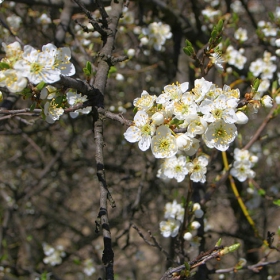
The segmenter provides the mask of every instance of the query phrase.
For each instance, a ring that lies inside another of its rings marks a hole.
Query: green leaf
[[[190,270],[190,264],[187,262],[184,263],[186,270],[190,271],[188,270]]]
[[[86,76],[90,76],[90,73],[87,68],[83,68],[83,71]]]
[[[111,66],[108,73],[108,77],[110,77],[110,75],[116,73],[117,72],[117,68],[115,66]]]
[[[266,193],[267,192],[263,189],[259,189],[258,192],[258,193],[260,196],[264,196]]]
[[[280,199],[276,200],[274,200],[273,203],[274,204],[278,206],[280,206]]]
[[[274,16],[273,12],[269,12],[268,14],[270,19],[273,21],[275,20],[275,16]]]
[[[32,103],[30,107],[30,110],[31,112],[35,110],[34,109],[36,108],[36,103]]]
[[[179,120],[175,118],[171,120],[169,124],[172,125],[176,125],[177,126],[183,123],[184,121],[183,120]]]
[[[216,242],[215,246],[217,247],[221,245],[222,239],[220,237],[219,240]]]
[[[185,53],[186,54],[189,56],[192,56],[194,54],[194,50],[193,47],[189,46],[184,48],[183,49],[183,50]]]
[[[36,89],[40,90],[40,91],[45,87],[46,83],[42,81],[42,82],[39,83],[36,87]]]
[[[59,106],[62,104],[64,96],[63,98],[63,96],[59,96],[55,98],[55,103]]]
[[[254,82],[252,88],[253,92],[257,92],[258,90],[258,88],[261,82],[261,80],[257,78]]]
[[[189,46],[192,47],[192,43],[188,40],[186,38],[185,43],[188,48]]]
[[[10,69],[10,65],[4,62],[0,62],[0,70]]]
[[[213,32],[212,30],[211,35],[212,40],[213,39],[216,39],[218,34],[218,32],[214,26]]]
[[[73,260],[74,264],[79,265],[81,264],[81,261],[78,259],[76,258]]]
[[[222,31],[223,27],[223,21],[224,20],[220,19],[217,25],[217,31],[220,32]]]
[[[92,66],[90,62],[88,60],[86,63],[86,68],[91,75],[92,73]]]

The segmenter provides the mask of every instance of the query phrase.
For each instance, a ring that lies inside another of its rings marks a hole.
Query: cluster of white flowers
[[[165,179],[175,178],[179,182],[183,181],[186,175],[190,174],[190,179],[196,182],[205,182],[206,167],[208,163],[208,158],[203,155],[199,155],[191,161],[188,157],[195,155],[200,145],[202,139],[208,148],[215,148],[221,151],[227,150],[237,135],[237,129],[236,124],[244,124],[248,121],[248,117],[244,114],[245,108],[238,109],[240,94],[239,89],[232,89],[226,85],[222,88],[202,78],[196,79],[194,88],[188,91],[189,83],[175,84],[165,86],[163,92],[159,96],[151,95],[145,90],[142,92],[141,97],[134,100],[133,104],[138,110],[135,116],[133,125],[128,128],[124,134],[125,139],[132,143],[138,142],[138,146],[143,152],[150,148],[155,158],[160,158],[165,159],[158,173],[159,177]],[[258,103],[266,106],[271,105],[272,100],[270,96],[266,95]],[[176,129],[184,130],[184,133],[176,133]]]
[[[175,178],[178,182],[182,182],[187,174],[190,174],[190,179],[195,182],[200,182],[204,183],[206,181],[206,177],[208,161],[208,156],[204,155],[200,155],[193,160],[187,160],[186,156],[181,155],[179,156],[174,156],[170,158],[165,159],[161,165],[158,171],[157,177],[158,177],[164,180],[169,179]],[[197,149],[192,149],[195,151]],[[198,140],[197,142],[196,144],[198,144]]]
[[[178,235],[178,233],[180,226],[183,221],[184,217],[184,209],[181,204],[177,203],[176,199],[175,201],[174,199],[173,203],[167,203],[165,206],[165,212],[164,217],[168,220],[164,221],[160,221],[160,230],[162,235],[167,238],[168,237],[174,237]]]
[[[234,47],[230,45],[230,46],[227,47],[225,54],[225,59],[228,64],[234,66],[240,70],[242,70],[247,60],[247,59],[244,55],[243,57],[244,50],[245,49],[241,48],[238,50],[234,49]]]
[[[172,203],[166,203],[165,208],[164,218],[168,220],[160,221],[160,230],[162,235],[167,238],[170,237],[175,237],[178,235],[179,229],[184,218],[185,211],[181,204],[180,205],[175,199]],[[197,233],[197,229],[202,225],[197,221],[192,221],[189,225],[187,230],[184,235],[184,239],[188,241],[192,241],[196,243],[200,240],[196,237]],[[200,203],[194,203],[192,210],[192,213],[195,218],[199,219],[203,217],[204,213],[201,209]]]
[[[88,276],[90,276],[96,272],[96,270],[94,266],[94,264],[92,260],[93,259],[86,259],[83,263],[84,269],[83,267],[83,272]]]
[[[65,257],[66,254],[65,254],[63,246],[59,245],[55,247],[55,248],[46,243],[43,243],[43,247],[44,253],[46,256],[43,260],[44,263],[47,264],[51,264],[49,265],[54,266],[62,263],[62,257]]]
[[[241,150],[237,148],[235,148],[234,153],[234,161],[233,166],[230,171],[230,174],[235,177],[241,182],[245,181],[248,178],[252,178],[255,176],[255,172],[251,169],[255,164],[258,160],[258,156],[253,155],[247,150]]]
[[[254,77],[258,77],[259,76],[264,80],[266,79],[271,80],[273,77],[274,72],[277,70],[277,66],[272,62],[276,61],[276,57],[271,55],[271,53],[267,51],[265,51],[263,57],[264,58],[259,58],[251,63],[249,69],[251,73],[252,73]]]
[[[162,50],[162,46],[166,43],[166,39],[170,39],[172,36],[172,34],[170,30],[170,26],[161,22],[153,22],[148,25],[148,27],[142,28],[142,37],[140,40],[142,45],[149,45],[153,46],[155,50],[159,51]]]
[[[60,94],[60,90],[52,86],[48,85],[41,90],[40,94],[40,98],[45,101],[44,108],[44,115],[47,122],[51,124],[58,120],[63,114],[64,112],[62,105],[57,103],[57,98],[59,99],[64,96]],[[68,105],[69,103],[70,108],[78,104],[83,103],[87,101],[87,97],[77,93],[77,91],[72,89],[69,89],[66,94],[66,98]],[[91,111],[91,107],[89,106],[84,108],[75,110],[74,112],[70,112],[70,116],[75,119],[80,113],[83,114],[87,114]]]
[[[72,107],[78,104],[83,103],[87,101],[87,96],[83,96],[80,94],[78,94],[76,90],[70,89],[69,89],[66,94],[67,101],[70,106],[71,107]],[[88,114],[91,112],[92,108],[91,106],[87,106],[87,107],[80,109],[73,111],[75,112],[70,112],[70,116],[73,118],[77,118],[80,113],[83,114]]]
[[[74,65],[70,62],[71,52],[68,47],[58,48],[52,44],[48,44],[43,46],[41,51],[35,49],[31,46],[27,45],[24,46],[23,52],[20,45],[17,41],[8,45],[3,42],[3,47],[6,53],[6,57],[1,60],[1,64],[0,79],[0,86],[5,87],[11,92],[20,92],[27,86],[27,78],[31,84],[37,85],[41,82],[50,83],[56,82],[60,80],[60,75],[70,76],[75,74],[75,70]]]

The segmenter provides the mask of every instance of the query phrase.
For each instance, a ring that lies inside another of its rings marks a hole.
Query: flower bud
[[[140,40],[142,45],[147,45],[149,41],[147,37],[142,37]]]
[[[162,113],[158,112],[157,112],[153,114],[151,118],[155,124],[156,125],[160,125],[164,123],[164,117]]]
[[[191,228],[194,229],[198,229],[201,225],[198,221],[193,221],[191,224]]]
[[[187,232],[185,233],[183,239],[184,237],[184,240],[190,241],[192,238],[193,237],[191,233],[189,232]]]
[[[237,120],[235,123],[238,124],[246,124],[248,121],[248,117],[243,112],[239,111],[236,112]]]
[[[261,98],[261,103],[264,107],[269,108],[271,108],[273,106],[272,99],[269,95],[266,95]]]
[[[195,217],[199,219],[200,218],[202,218],[204,214],[203,210],[199,209],[195,210],[194,213]]]
[[[189,150],[192,143],[191,139],[185,134],[181,134],[176,138],[176,142],[179,150]]]
[[[128,48],[127,54],[129,58],[134,57],[135,53],[135,49],[130,48],[129,50]]]

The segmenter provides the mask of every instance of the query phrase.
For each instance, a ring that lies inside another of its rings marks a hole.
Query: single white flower
[[[72,106],[76,105],[80,103],[85,103],[83,102],[87,101],[87,96],[82,96],[82,94],[78,94],[74,89],[74,91],[70,90],[66,93],[66,98],[69,105]]]
[[[165,212],[164,216],[166,219],[173,218],[178,220],[182,222],[183,222],[184,214],[185,211],[181,204],[177,203],[177,201],[175,200],[171,203],[167,203],[165,206]]]
[[[166,221],[161,221],[160,224],[160,230],[162,235],[167,238],[168,237],[174,237],[178,235],[180,225],[180,221],[179,221],[175,219],[171,218]]]
[[[202,101],[202,102],[199,108],[200,112],[203,113],[203,119],[208,122],[212,122],[223,119],[224,121],[225,122],[231,124],[236,122],[237,118],[235,114],[235,107],[237,107],[237,104],[236,99],[227,97],[223,94],[222,93],[219,97],[212,101],[213,100],[207,100],[209,99]]]
[[[150,124],[150,119],[148,115],[145,111],[138,111],[134,117],[134,125],[129,127],[124,134],[124,136],[127,141],[132,143],[137,142],[140,149],[140,150],[145,151],[150,148],[151,141],[151,137],[154,133],[155,129],[153,124]]]
[[[62,114],[63,116],[64,110],[65,109],[58,107],[58,106],[55,102],[54,98],[51,102],[47,101],[44,106],[44,113],[46,117],[46,121],[51,124],[52,124],[57,120],[59,119]]]
[[[180,100],[182,96],[182,94],[186,92],[188,88],[189,84],[188,82],[185,82],[181,84],[177,82],[176,84],[168,85],[165,86],[164,89],[163,93],[159,95],[156,99],[156,103],[164,105],[164,106],[171,105],[173,106],[173,103]]]
[[[149,44],[153,46],[155,50],[160,51],[165,43],[166,39],[168,39],[172,37],[172,34],[170,30],[170,26],[161,22],[154,22],[150,24],[149,24],[147,28],[143,28],[142,31],[143,34],[148,37],[147,39]],[[144,38],[141,38],[141,42],[143,45],[142,39]]]
[[[194,137],[197,135],[200,135],[204,133],[208,125],[208,124],[202,117],[196,116],[198,117],[190,121],[189,126],[188,124],[187,132],[189,136]]]
[[[239,28],[235,31],[234,35],[235,39],[241,42],[243,42],[247,40],[248,38],[247,34],[247,30],[243,28]]]
[[[217,150],[224,151],[228,149],[230,143],[234,141],[234,140],[237,135],[237,130],[235,125],[227,123],[223,120],[219,120],[210,124],[203,135],[203,139],[208,147],[211,148],[215,147]]]
[[[230,174],[235,177],[241,182],[245,181],[248,178],[252,178],[255,176],[255,172],[249,168],[252,167],[250,166],[252,165],[247,163],[249,162],[237,161],[235,162],[234,163],[233,167],[230,171]]]
[[[58,48],[54,45],[50,43],[48,44],[43,46],[42,49],[43,52],[48,54],[54,57],[54,67],[60,70],[61,74],[62,75],[67,76],[71,76],[75,74],[75,69],[74,65],[70,62],[71,56],[71,51],[69,47]]]
[[[167,159],[166,159],[162,166],[162,171],[167,178],[171,179],[173,178],[177,180],[177,182],[181,182],[186,178],[184,177],[188,174],[188,170],[186,166],[186,157],[184,156],[179,156],[178,158],[175,156],[172,157]]]
[[[136,107],[140,110],[147,111],[153,107],[154,103],[155,99],[156,101],[156,97],[155,95],[151,95],[146,91],[145,90],[141,93],[141,97],[139,98],[134,99],[133,104]]]
[[[207,81],[203,78],[199,79],[196,79],[194,83],[195,85],[195,86],[192,90],[193,95],[194,93],[194,99],[197,104],[201,102],[204,98],[205,96],[214,86],[212,83],[212,82]]]
[[[173,156],[177,153],[178,149],[176,142],[176,138],[172,135],[171,131],[167,126],[163,125],[161,125],[156,131],[156,135],[152,138],[151,147],[153,153],[156,158],[168,158]]]
[[[187,163],[187,167],[189,171],[189,173],[191,173],[190,179],[195,182],[199,182],[203,183],[206,181],[206,177],[205,175],[207,171],[208,159],[206,156],[203,155],[196,158],[191,162],[189,162]]]
[[[22,59],[17,61],[14,65],[14,69],[20,72],[23,77],[27,77],[30,82],[34,84],[37,84],[43,81],[47,83],[52,83],[57,82],[60,78],[61,71],[54,67],[54,57],[48,52],[40,52],[28,45],[24,46],[24,51],[22,55]]]
[[[23,77],[21,73],[13,69],[8,69],[0,72],[0,86],[5,86],[11,93],[15,93],[20,92],[26,87],[27,83],[27,79]]]

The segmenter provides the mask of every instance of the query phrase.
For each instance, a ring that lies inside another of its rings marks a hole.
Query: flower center
[[[33,73],[37,74],[40,73],[43,67],[42,65],[36,62],[32,64],[31,67],[30,71]]]

